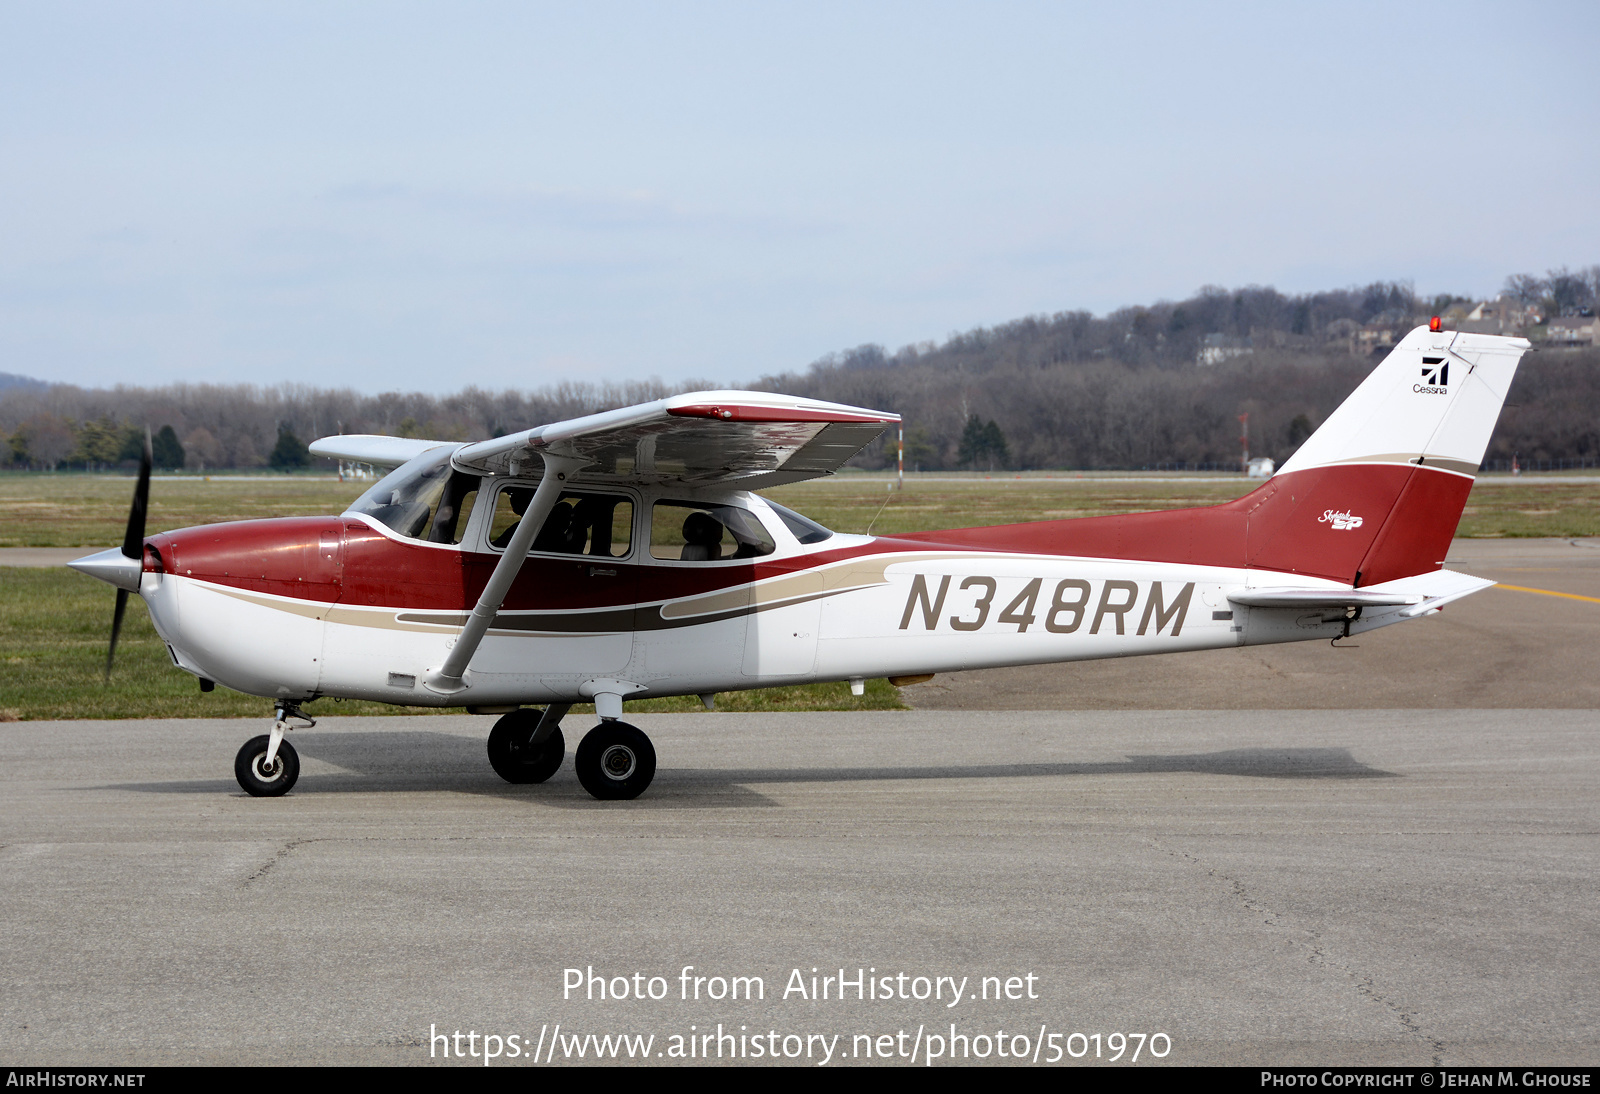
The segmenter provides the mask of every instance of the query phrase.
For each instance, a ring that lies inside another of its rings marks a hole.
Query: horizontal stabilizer
[[[319,457],[342,460],[388,468],[398,467],[426,451],[452,443],[443,441],[375,435],[339,435],[320,438],[307,446],[312,454]]]
[[[1249,607],[1270,608],[1327,609],[1354,607],[1383,607],[1406,606],[1418,603],[1425,599],[1422,595],[1379,592],[1356,589],[1261,589],[1230,593],[1228,598],[1231,602]]]
[[[1496,584],[1491,580],[1443,569],[1361,589],[1258,588],[1229,593],[1228,600],[1245,607],[1314,610],[1334,610],[1348,608],[1407,608],[1401,614],[1408,618],[1435,610],[1450,602]]]
[[[1362,591],[1419,594],[1422,598],[1420,602],[1400,613],[1403,617],[1410,618],[1436,610],[1446,604],[1495,585],[1495,581],[1444,569],[1399,579],[1380,585],[1374,585]]]

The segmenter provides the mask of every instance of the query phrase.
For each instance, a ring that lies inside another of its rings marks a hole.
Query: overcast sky
[[[866,341],[894,347],[1035,313],[1180,299],[1203,285],[1269,284],[1287,292],[1408,278],[1423,292],[1493,293],[1508,273],[1600,263],[1600,5],[1590,3],[1306,4],[642,4],[36,3],[0,0],[0,370],[86,385],[188,381],[307,382],[368,390],[530,387],[564,379],[754,379]]]

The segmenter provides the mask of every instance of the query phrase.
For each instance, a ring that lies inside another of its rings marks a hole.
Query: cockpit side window
[[[631,551],[632,503],[626,496],[585,492],[563,492],[535,538],[530,550],[534,552],[572,554],[617,558],[625,557]],[[535,487],[508,485],[498,493],[489,535],[491,547],[503,550],[510,542],[534,494]]]
[[[451,449],[444,448],[431,458],[404,465],[381,480],[354,502],[346,512],[365,515],[383,524],[401,536],[444,544],[459,544],[468,524],[467,517],[476,501],[480,477],[455,470],[450,465]]]
[[[732,505],[663,500],[656,502],[652,509],[651,556],[656,559],[698,562],[765,556],[775,551],[775,543],[757,518],[748,510]]]

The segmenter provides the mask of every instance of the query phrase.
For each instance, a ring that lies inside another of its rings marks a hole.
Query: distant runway
[[[542,1065],[649,1035],[653,1062],[722,1027],[724,1052],[753,1059],[753,1039],[809,1063],[894,1062],[1002,1061],[1110,1046],[1110,1033],[1166,1035],[1169,1063],[1591,1064],[1600,1058],[1600,718],[1594,710],[1312,710],[642,715],[662,758],[655,786],[634,803],[594,803],[566,767],[546,786],[510,787],[491,774],[482,751],[489,718],[334,719],[292,736],[305,764],[297,792],[277,801],[244,798],[230,774],[234,749],[264,721],[0,723],[0,1060],[7,1064],[439,1062],[440,1040],[477,1053],[491,1033],[503,1066],[525,1066],[537,1040]],[[591,970],[629,999],[562,998],[569,970]],[[894,997],[838,1000],[839,969]],[[763,999],[727,999],[732,977],[759,978]]]
[[[30,568],[64,566],[69,562],[104,549],[98,548],[79,547],[81,548],[0,548],[0,566]]]

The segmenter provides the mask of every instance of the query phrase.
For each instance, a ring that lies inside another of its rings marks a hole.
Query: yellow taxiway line
[[[1600,598],[1560,592],[1556,591],[1499,583],[1496,587],[1517,591],[1546,595],[1594,603],[1600,603]]]

